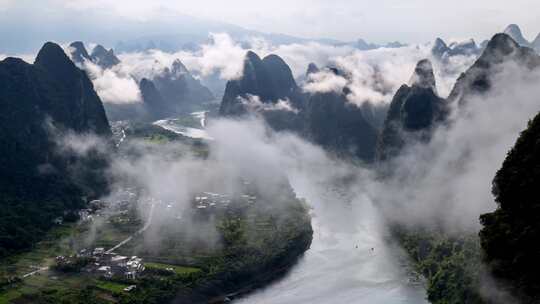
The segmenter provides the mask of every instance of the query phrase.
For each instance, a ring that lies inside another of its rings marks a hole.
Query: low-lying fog
[[[368,197],[361,194],[354,195],[347,186],[337,186],[330,181],[319,181],[311,177],[306,171],[299,170],[291,174],[291,182],[298,196],[306,198],[312,208],[314,236],[311,248],[285,278],[237,302],[244,304],[257,304],[270,303],[281,304],[296,303],[300,304],[347,303],[382,303],[386,304],[403,303],[427,303],[422,283],[416,281],[414,275],[407,269],[407,261],[397,248],[390,245],[385,241],[384,226],[381,216]]]
[[[154,196],[168,200],[179,198],[179,205],[185,204],[191,189],[224,173],[233,177],[253,176],[259,182],[269,183],[264,177],[267,170],[280,171],[288,177],[297,195],[305,199],[312,208],[314,235],[312,247],[284,279],[239,301],[243,303],[422,303],[425,296],[422,285],[414,284],[399,249],[391,247],[385,240],[386,230],[385,218],[413,225],[435,225],[452,233],[477,233],[479,228],[478,216],[496,208],[491,192],[491,181],[506,155],[527,123],[540,109],[537,97],[540,93],[540,76],[538,72],[524,71],[510,62],[493,78],[493,89],[483,97],[472,98],[468,106],[454,111],[451,126],[436,131],[431,143],[413,145],[392,164],[397,176],[381,184],[370,170],[331,158],[319,148],[291,134],[271,132],[258,118],[241,121],[217,120],[207,122],[207,135],[213,139],[210,143],[210,160],[203,161],[190,158],[172,159],[158,154],[144,155],[130,163],[120,159],[115,167],[116,173],[134,179]],[[388,91],[376,101],[388,103],[396,88],[411,76],[417,60],[427,53],[420,48],[410,47],[399,50],[383,50],[363,53],[334,48],[304,55],[309,48],[302,46],[270,49],[259,45],[261,56],[271,51],[282,55],[291,65],[296,76],[301,75],[309,62],[333,63],[350,69],[354,81],[358,79],[358,97],[362,97],[363,87],[372,85],[373,72],[385,75],[382,84],[388,84]],[[218,37],[196,54],[169,54],[155,53],[123,55],[124,68],[133,68],[125,74],[137,73],[137,66],[133,62],[155,61],[156,55],[172,59],[177,55],[202,75],[219,71],[224,78],[234,78],[245,51],[227,37]],[[438,79],[439,94],[445,97],[459,73],[474,61],[470,58],[463,58],[449,67],[453,71]],[[232,56],[234,65],[216,66],[221,60],[219,49]]]

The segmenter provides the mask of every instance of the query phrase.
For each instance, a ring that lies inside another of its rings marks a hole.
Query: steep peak
[[[52,72],[57,75],[65,73],[64,77],[70,77],[69,73],[73,73],[73,71],[77,71],[76,67],[66,54],[62,48],[58,44],[50,42],[46,42],[40,50],[35,60],[34,64],[42,67]]]
[[[261,58],[254,52],[252,51],[248,51],[244,59],[243,73],[244,77],[253,78],[251,77],[256,77],[255,75],[263,69],[264,69]]]
[[[297,87],[296,83],[293,76],[292,71],[285,61],[279,56],[274,54],[270,54],[264,58],[262,62],[267,72],[271,78],[275,88],[276,98],[283,98],[289,95],[291,91]]]
[[[499,33],[494,36],[488,43],[482,57],[485,58],[489,56],[498,59],[509,55],[517,51],[520,47],[518,43],[512,38],[507,34],[503,33]]]
[[[531,69],[537,68],[540,64],[540,57],[530,48],[521,46],[507,34],[500,33],[493,36],[486,46],[482,54],[474,64],[465,72],[458,79],[448,98],[449,103],[457,102],[457,104],[462,105],[467,103],[471,94],[483,94],[492,88],[492,74],[499,72],[494,67],[509,61],[513,61],[521,66]]]
[[[449,47],[448,46],[441,38],[437,38],[434,43],[431,51],[433,55],[437,56],[438,57],[442,57],[445,53],[449,51]]]
[[[442,38],[438,37],[439,38],[436,38],[434,45],[434,47],[442,47],[446,48],[448,47],[447,45]]]
[[[509,34],[521,34],[521,30],[519,26],[516,24],[509,24],[504,31],[504,33]]]
[[[277,55],[273,54],[269,54],[271,55],[266,56],[262,61],[266,69],[275,76],[283,76],[289,78],[293,78],[291,69],[283,59]]]
[[[283,65],[287,65],[283,59],[279,56],[274,54],[270,54],[263,58],[263,62],[264,62],[267,64]]]
[[[318,73],[320,70],[318,66],[314,63],[310,63],[308,66],[306,73],[306,76],[308,76],[312,74]]]
[[[120,63],[120,61],[115,55],[113,50],[112,49],[108,50],[101,45],[97,44],[94,48],[91,55],[92,61],[99,65],[103,68],[107,69],[112,67]]]
[[[517,24],[510,24],[504,31],[505,34],[509,35],[513,39],[519,44],[525,46],[529,46],[530,44],[524,37],[520,28]]]
[[[102,45],[98,44],[99,45],[96,45],[92,51],[92,57],[97,56],[99,56],[107,54],[108,52]]]
[[[254,52],[250,50],[250,51],[247,52],[245,57],[245,61],[254,62],[260,62],[261,60],[261,58]]]
[[[418,86],[424,88],[432,88],[434,91],[436,87],[436,82],[433,69],[432,63],[427,59],[423,59],[418,62],[415,68],[415,70],[410,82],[414,86]]]
[[[91,58],[83,42],[79,41],[75,41],[70,44],[70,50],[73,61],[77,63],[82,63],[86,60],[91,61]]]
[[[143,102],[147,104],[148,105],[163,105],[163,99],[155,85],[154,82],[146,78],[142,78],[139,83],[139,86],[143,100]],[[160,109],[153,109],[154,111],[158,111]],[[166,109],[164,108],[160,111],[165,111]]]
[[[177,59],[173,62],[172,66],[172,70],[171,70],[174,75],[178,75],[189,74],[189,70],[186,67],[180,60],[181,59]]]

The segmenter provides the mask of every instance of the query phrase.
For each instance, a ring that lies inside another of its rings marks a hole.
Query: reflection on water
[[[243,304],[261,304],[266,303],[279,304],[356,303],[383,304],[404,303],[426,303],[424,287],[411,284],[404,265],[400,265],[400,259],[396,248],[392,248],[382,240],[380,217],[368,198],[361,195],[353,198],[328,187],[313,185],[304,179],[292,180],[291,181],[299,197],[305,197],[313,208],[313,218],[314,238],[311,248],[285,278],[257,292],[235,302]]]
[[[161,127],[169,131],[191,138],[198,139],[213,140],[208,134],[205,129],[206,125],[206,121],[207,111],[201,111],[189,114],[199,120],[199,126],[195,127],[190,127],[182,125],[181,119],[167,119],[159,120],[153,123],[153,124]]]

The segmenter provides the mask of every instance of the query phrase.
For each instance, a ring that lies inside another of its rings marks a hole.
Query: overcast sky
[[[59,22],[61,16],[70,16],[70,23],[77,23],[77,17],[100,16],[95,18],[95,22],[151,22],[165,18],[173,18],[178,14],[187,15],[234,24],[250,29],[275,33],[281,33],[310,38],[331,38],[343,40],[354,40],[360,37],[378,43],[397,40],[410,43],[430,41],[439,36],[446,38],[468,38],[485,39],[511,23],[519,23],[527,39],[533,40],[540,31],[540,0],[351,0],[272,0],[268,1],[248,0],[197,0],[193,1],[139,0],[0,0],[0,25],[4,27],[14,26],[12,23],[36,22],[35,28],[41,27],[36,21],[46,17],[52,22]],[[69,31],[63,25],[59,25],[58,31]],[[24,34],[14,29],[12,35]],[[25,40],[32,37],[23,35]],[[75,25],[73,30],[79,29]],[[145,35],[154,33],[140,33]]]

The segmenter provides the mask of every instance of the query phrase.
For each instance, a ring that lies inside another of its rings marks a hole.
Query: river
[[[311,247],[285,277],[264,288],[235,301],[238,304],[329,304],[337,303],[396,304],[418,304],[427,303],[425,290],[423,286],[414,280],[404,254],[384,240],[383,220],[369,198],[350,189],[339,189],[326,183],[315,182],[311,175],[303,172],[291,172],[289,179],[298,197],[306,199],[312,210],[314,236]],[[155,124],[177,133],[196,138],[210,138],[204,129],[205,111],[190,114],[201,119],[201,127],[194,130],[180,125],[173,119],[160,121]]]
[[[393,247],[383,240],[382,220],[370,200],[366,196],[345,194],[347,190],[339,191],[330,187],[314,184],[304,177],[296,179],[291,177],[291,182],[298,196],[306,199],[312,208],[314,236],[312,245],[299,262],[283,279],[242,299],[234,302],[240,304],[325,304],[332,303],[407,304],[429,303],[425,300],[426,295],[422,284],[414,283],[408,270],[408,264],[398,248]]]
[[[167,119],[159,120],[153,123],[153,124],[178,134],[195,139],[200,139],[211,140],[213,139],[209,136],[204,128],[206,127],[206,121],[207,111],[192,112],[190,115],[197,119],[198,125],[194,126],[186,126],[182,125],[179,119]]]

